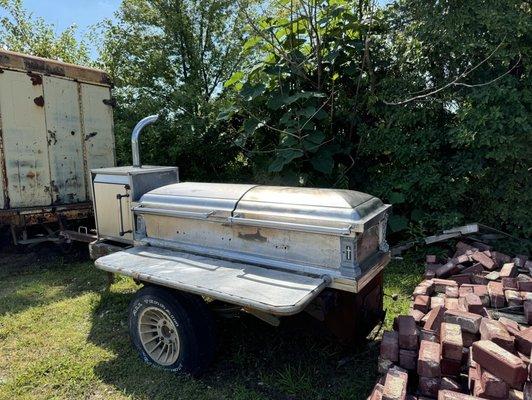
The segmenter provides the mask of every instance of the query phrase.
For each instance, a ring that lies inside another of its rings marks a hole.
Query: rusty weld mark
[[[238,233],[238,237],[244,240],[255,241],[262,242],[266,242],[267,240],[268,239],[264,236],[262,236],[259,229],[257,229],[257,232],[252,234],[245,234],[241,232]]]

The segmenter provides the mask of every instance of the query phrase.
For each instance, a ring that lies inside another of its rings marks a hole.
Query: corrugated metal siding
[[[72,80],[53,76],[44,76],[18,71],[3,70],[0,74],[0,145],[0,180],[0,186],[3,192],[0,196],[0,209],[48,206],[58,204],[72,204],[90,200],[90,190],[88,184],[90,168],[115,166],[112,107],[103,103],[104,99],[110,100],[110,87],[76,82]]]
[[[37,105],[35,101],[43,95],[43,85],[34,85],[26,74],[10,71],[4,71],[0,76],[0,108],[2,112],[2,122],[4,154],[7,178],[7,188],[10,208],[40,205],[47,205],[51,203],[50,182],[50,172],[48,158],[47,137],[44,108]]]

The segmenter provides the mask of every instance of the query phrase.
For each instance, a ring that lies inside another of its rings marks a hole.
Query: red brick
[[[480,400],[478,399],[480,398],[449,390],[439,390],[437,399],[440,400]]]
[[[524,400],[524,396],[523,391],[521,391],[514,389],[509,389],[508,398],[508,400]],[[530,397],[526,400],[531,400],[532,397]]]
[[[500,267],[505,263],[511,262],[511,257],[503,253],[498,252],[496,251],[492,251],[491,254],[492,258],[496,263],[498,266],[499,267]]]
[[[440,386],[440,390],[451,390],[457,392],[461,391],[461,387],[459,383],[454,379],[450,377],[444,377],[441,379]]]
[[[417,371],[420,376],[429,377],[440,377],[441,373],[440,364],[440,358],[441,352],[439,343],[428,341],[421,341],[420,346],[419,355],[417,365]]]
[[[419,378],[419,393],[424,396],[433,397],[437,396],[440,385],[440,378],[431,378],[423,376]]]
[[[460,325],[445,322],[441,324],[440,340],[442,347],[442,357],[447,359],[458,360],[462,360],[462,353],[463,345],[462,334]]]
[[[486,279],[489,281],[495,281],[499,279],[500,277],[500,272],[496,271],[492,271],[485,275],[485,279]]]
[[[531,352],[532,348],[532,326],[522,330],[515,336],[515,346],[518,351],[528,356]]]
[[[445,297],[433,296],[431,297],[430,308],[432,309],[437,308],[435,307],[442,306],[442,308],[445,304]]]
[[[532,293],[528,292],[519,292],[520,295],[524,303],[526,301],[531,301],[532,299]]]
[[[527,377],[527,373],[525,365],[521,359],[491,341],[481,340],[474,343],[472,347],[473,351],[472,355],[473,359],[484,369],[503,380],[511,386],[518,389],[522,387]]]
[[[457,257],[453,258],[453,261],[457,264],[471,263],[470,262],[471,260],[469,255],[465,254],[463,254]]]
[[[403,368],[410,371],[414,371],[416,368],[417,364],[417,360],[418,354],[416,350],[412,350],[400,349],[399,352],[399,365]]]
[[[432,279],[434,286],[434,291],[437,293],[445,293],[447,286],[453,286],[458,287],[458,285],[455,281],[451,280],[435,278],[433,279]]]
[[[408,379],[408,374],[404,371],[395,368],[391,368],[388,372],[385,379],[384,388],[382,392],[382,400],[401,400],[405,399]]]
[[[473,292],[474,293],[479,296],[481,300],[485,306],[489,306],[490,305],[490,301],[487,287],[484,285],[473,284],[469,285],[465,284],[460,288],[464,287],[466,288],[470,287]],[[462,289],[464,291],[469,289]],[[465,294],[464,296],[461,297],[465,297]]]
[[[399,336],[399,347],[404,349],[411,350],[417,350],[418,346],[418,337],[419,335],[414,318],[411,316],[399,316],[396,318]]]
[[[503,286],[503,290],[518,290],[517,279],[518,278],[507,277],[505,277],[501,279],[501,282]]]
[[[432,342],[439,343],[438,336],[437,336],[435,331],[425,329],[421,329],[420,332],[420,341],[428,341]]]
[[[482,302],[479,296],[473,293],[470,293],[465,296],[465,303],[469,312],[479,314],[482,312],[483,306]]]
[[[486,277],[487,274],[474,274],[471,279],[473,283],[473,284],[480,285],[488,285],[486,284],[490,282],[489,281]]]
[[[469,284],[462,284],[459,288],[459,297],[464,297],[469,293],[474,293],[473,286]]]
[[[471,274],[455,274],[457,275],[450,276],[449,279],[454,281],[458,283],[459,285],[466,284],[470,284],[471,282]]]
[[[473,333],[478,333],[482,316],[468,312],[461,311],[457,310],[447,310],[444,315],[444,322],[454,323],[460,325],[462,331]]]
[[[458,361],[459,360],[453,360],[442,358],[440,364],[443,377],[444,376],[459,376],[463,365],[462,360]]]
[[[506,300],[503,288],[502,283],[498,282],[491,282],[487,284],[487,288],[492,308],[504,308]]]
[[[480,368],[476,362],[474,366],[473,364],[468,370],[468,388],[470,392],[473,392],[475,384],[475,383],[481,379]]]
[[[500,274],[501,278],[506,277],[513,277],[517,276],[518,269],[516,265],[513,263],[505,263],[501,269]]]
[[[450,298],[446,297],[444,301],[445,308],[449,310],[457,310],[459,309],[459,305],[458,298]]]
[[[461,271],[462,274],[477,274],[483,272],[484,270],[484,269],[481,263],[476,263],[471,266],[466,268]]]
[[[398,358],[399,352],[399,336],[397,332],[393,331],[384,331],[382,339],[380,349],[380,354],[383,358],[393,361],[391,362],[396,362],[400,359]]]
[[[445,292],[446,297],[449,298],[456,298],[460,297],[458,295],[459,291],[458,286],[447,286]]]
[[[414,309],[418,310],[424,314],[428,312],[430,308],[430,297],[426,295],[419,295],[415,297],[413,307]]]
[[[485,268],[489,270],[493,270],[496,266],[495,262],[484,252],[476,252],[471,255],[472,259],[482,264]]]
[[[518,292],[514,290],[505,290],[504,292],[506,300],[507,303],[509,307],[516,306],[520,306],[523,304],[523,300],[519,292]]]
[[[382,400],[382,398],[384,387],[382,384],[378,383],[374,386],[374,388],[367,400]]]
[[[532,300],[526,300],[524,303],[524,314],[528,324],[531,325],[532,325]]]
[[[466,303],[465,298],[464,299],[463,297],[458,299],[458,308],[456,309],[463,311],[468,311]]]
[[[518,323],[508,318],[504,317],[499,317],[499,322],[503,324],[511,335],[514,336],[518,334],[520,330],[520,327]]]
[[[506,328],[500,321],[493,320],[486,318],[482,318],[481,324],[479,329],[482,340],[490,340],[510,352],[514,352],[514,339],[511,337]]]
[[[420,323],[425,316],[425,313],[415,309],[411,309],[410,312],[410,314],[414,319],[416,323]]]
[[[508,385],[501,379],[495,376],[489,372],[481,368],[481,378],[479,382],[479,385],[475,385],[475,395],[479,397],[486,398],[508,399]]]
[[[426,322],[423,329],[431,331],[438,332],[439,332],[440,326],[443,320],[446,309],[442,306],[438,306],[430,311],[428,314],[428,317]]]

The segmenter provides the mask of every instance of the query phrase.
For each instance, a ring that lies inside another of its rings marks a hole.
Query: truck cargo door
[[[47,133],[44,108],[45,100],[43,94],[43,87],[38,75],[31,77],[24,73],[6,70],[0,76],[0,116],[3,145],[3,153],[7,183],[7,194],[4,198],[9,199],[9,208],[20,207],[28,207],[38,205],[49,205],[52,201],[47,143]]]
[[[81,202],[87,199],[83,154],[83,146],[84,138],[82,137],[78,96],[78,83],[73,81],[51,77],[43,77],[46,119],[48,135],[51,183],[52,182],[52,195],[54,203],[61,204],[67,204]]]

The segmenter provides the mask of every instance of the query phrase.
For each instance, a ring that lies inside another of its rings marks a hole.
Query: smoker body
[[[382,316],[382,272],[390,257],[385,237],[387,220],[390,207],[371,195],[349,190],[189,182],[179,183],[177,168],[140,166],[137,140],[140,129],[135,128],[133,144],[135,166],[92,170],[92,188],[99,240],[91,245],[93,255],[107,253],[98,249],[112,241],[123,245],[94,260],[95,265],[105,271],[129,276],[145,285],[138,293],[130,308],[130,330],[135,346],[145,361],[176,371],[202,369],[209,356],[198,362],[183,361],[175,350],[184,335],[201,336],[210,331],[209,311],[204,299],[238,308],[274,325],[279,325],[280,318],[304,311],[324,322],[339,336],[348,340],[365,336]],[[208,345],[204,339],[196,350],[199,359]],[[157,118],[149,117],[138,124],[143,126]],[[181,319],[184,311],[190,318]],[[165,343],[157,348],[153,343]]]

